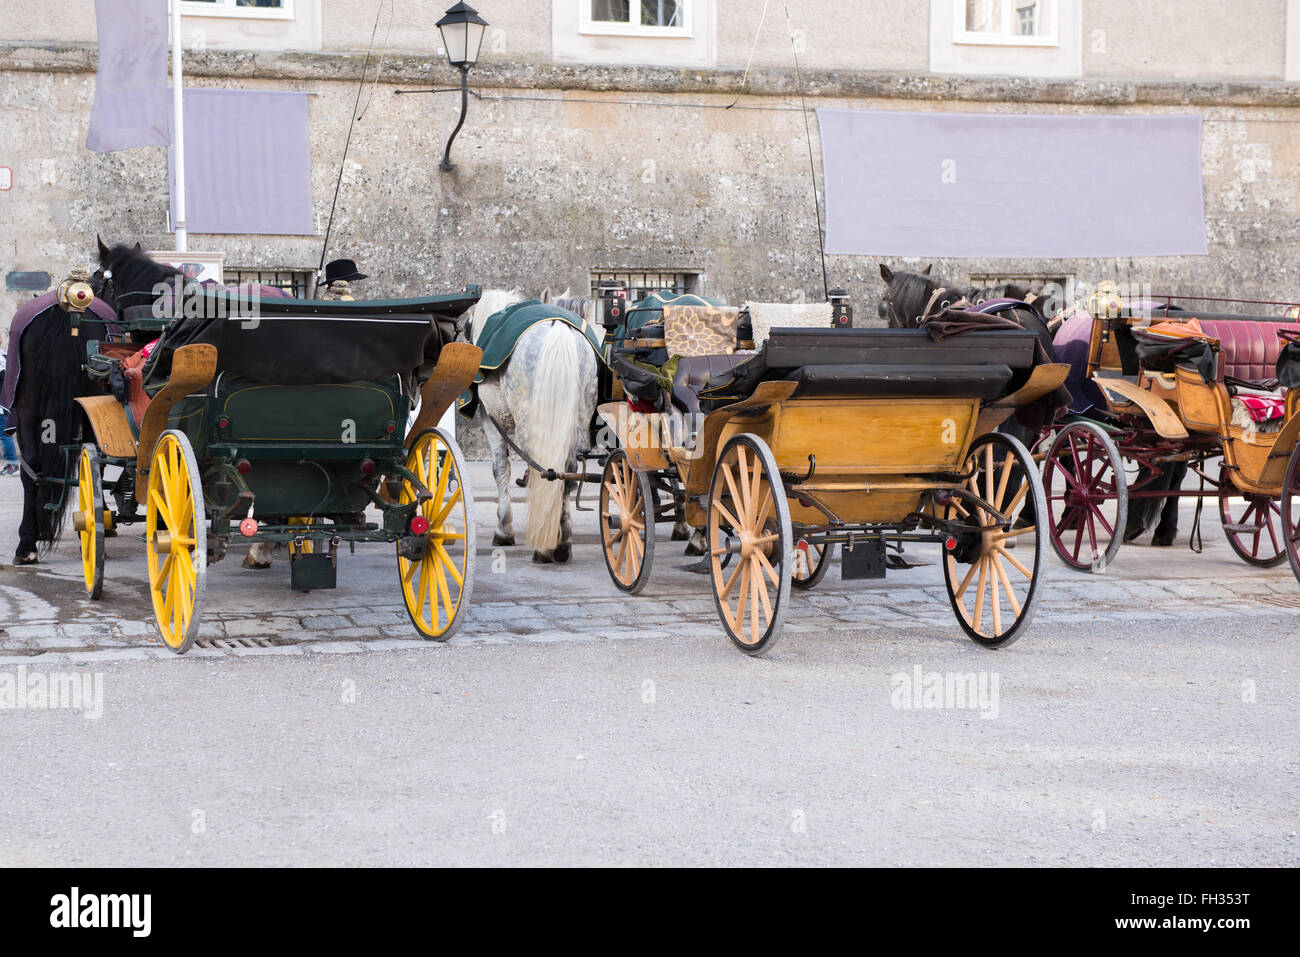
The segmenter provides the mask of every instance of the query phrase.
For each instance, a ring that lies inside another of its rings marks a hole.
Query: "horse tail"
[[[83,380],[77,347],[83,340],[72,337],[70,317],[62,309],[53,308],[37,318],[23,331],[20,342],[21,378],[16,392],[14,409],[18,443],[24,469],[36,474],[35,526],[41,551],[46,552],[58,541],[63,529],[66,507],[71,498],[68,483],[75,469],[77,456],[64,454],[64,447],[77,445],[81,432],[81,412],[76,400]]]
[[[576,450],[579,430],[579,355],[575,332],[566,322],[554,321],[549,324],[541,346],[536,377],[526,414],[529,452],[538,466],[566,472]],[[549,552],[559,545],[565,483],[561,481],[548,481],[536,474],[530,474],[527,486],[528,510],[527,541],[536,551]]]

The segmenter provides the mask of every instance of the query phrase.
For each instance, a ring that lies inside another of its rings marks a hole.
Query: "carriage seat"
[[[694,414],[700,414],[699,394],[711,379],[724,374],[753,357],[753,353],[735,353],[724,355],[682,356],[678,361],[672,387],[673,400],[687,411]]]
[[[966,398],[987,401],[998,399],[1007,394],[1014,373],[1008,365],[991,363],[978,365],[897,365],[861,364],[805,365],[788,374],[785,379],[799,383],[794,397]]]
[[[1254,383],[1264,382],[1275,378],[1277,361],[1284,344],[1277,335],[1278,330],[1300,331],[1300,324],[1261,323],[1248,320],[1201,320],[1196,320],[1203,334],[1220,341],[1219,370],[1222,377],[1230,377]]]

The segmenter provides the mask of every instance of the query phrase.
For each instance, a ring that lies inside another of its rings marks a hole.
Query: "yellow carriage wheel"
[[[475,529],[472,498],[465,461],[458,445],[438,428],[423,431],[411,444],[405,465],[433,495],[416,508],[414,517],[422,518],[427,526],[421,535],[408,535],[405,542],[399,542],[398,567],[404,602],[412,622],[423,638],[442,641],[451,637],[459,627],[471,595],[474,569]],[[404,479],[399,504],[409,504],[417,499],[417,488]]]
[[[610,453],[603,472],[599,503],[600,527],[603,554],[608,571],[616,587],[629,594],[639,594],[648,582],[654,554],[655,536],[654,510],[656,500],[648,475],[633,469],[625,451],[620,449]]]
[[[707,526],[710,571],[716,607],[726,633],[739,649],[753,656],[765,654],[780,636],[791,589],[793,542],[788,504],[775,459],[763,438],[744,432],[730,439],[717,458],[710,490]]]
[[[148,484],[146,514],[146,549],[151,595],[157,623],[165,644],[177,653],[183,653],[191,647],[198,633],[207,562],[206,521],[202,489],[195,455],[188,438],[178,430],[168,430],[159,438],[152,456]]]
[[[966,490],[998,513],[954,495],[945,512],[953,547],[946,549],[943,566],[946,589],[960,626],[971,639],[987,648],[1000,648],[1016,640],[1030,621],[1045,554],[1047,534],[1038,534],[1037,517],[1048,515],[1042,483],[1032,456],[1021,442],[999,432],[980,437],[970,449],[964,468]],[[1013,537],[1021,540],[1014,554],[1006,547]],[[1027,523],[1015,528],[1018,516]]]
[[[98,449],[92,444],[87,443],[82,449],[78,472],[78,501],[74,522],[79,538],[85,586],[91,599],[100,599],[102,591],[105,557],[105,513],[100,460]]]

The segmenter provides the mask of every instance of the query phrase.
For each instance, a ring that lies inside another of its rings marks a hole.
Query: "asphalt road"
[[[706,578],[681,570],[678,548],[661,535],[654,579],[644,595],[626,599],[611,587],[595,542],[592,512],[578,513],[575,561],[567,567],[530,565],[525,547],[493,551],[487,470],[474,467],[480,548],[473,614],[462,634],[443,645],[414,640],[402,614],[391,550],[375,545],[342,558],[337,592],[290,593],[283,561],[266,573],[241,570],[236,552],[209,570],[203,647],[177,658],[151,638],[141,542],[132,528],[110,541],[104,601],[85,600],[71,537],[38,568],[0,567],[0,749],[0,865],[467,864],[1296,865],[1299,843],[1296,729],[1300,588],[1287,567],[1259,572],[1235,559],[1207,514],[1204,554],[1191,554],[1183,536],[1172,550],[1129,545],[1105,576],[1076,575],[1051,562],[1032,631],[997,653],[975,647],[953,623],[934,566],[899,573],[882,582],[840,582],[835,571],[793,610],[786,635],[765,660],[734,651],[716,624]],[[103,681],[98,719],[77,710],[3,706],[4,682],[36,673]],[[985,695],[947,701],[910,694],[918,669],[921,678],[974,675]],[[19,484],[0,479],[0,557],[12,556]]]

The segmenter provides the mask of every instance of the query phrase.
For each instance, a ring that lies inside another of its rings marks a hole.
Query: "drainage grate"
[[[256,648],[266,648],[274,646],[274,642],[268,638],[198,638],[195,643],[197,647],[211,649]]]
[[[1300,609],[1300,595],[1271,595],[1262,597],[1260,601],[1282,607]]]

